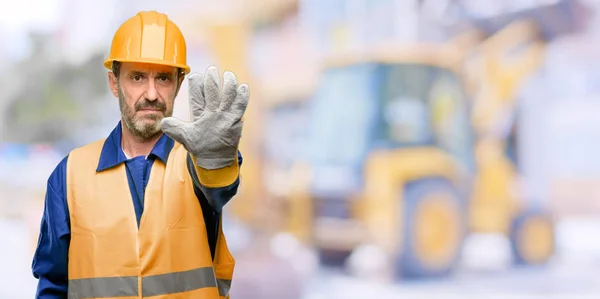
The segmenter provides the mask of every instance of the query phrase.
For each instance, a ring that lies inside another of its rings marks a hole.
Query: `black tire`
[[[550,215],[539,210],[525,210],[513,218],[509,236],[511,245],[513,259],[514,265],[521,266],[544,265],[551,259],[555,252],[556,247],[555,242],[555,227],[553,219]]]
[[[465,199],[448,180],[437,179],[425,179],[411,182],[405,186],[403,200],[404,208],[403,214],[402,244],[397,261],[397,269],[402,279],[413,279],[434,278],[446,276],[452,271],[460,256],[466,229],[466,218]],[[432,233],[424,237],[422,233],[418,237],[419,231],[423,232],[424,225],[418,219],[420,211],[425,208],[428,203],[432,203],[432,198],[438,210],[443,212],[438,219],[451,219],[446,226],[434,222],[442,220],[434,220],[430,226]],[[449,241],[435,249],[434,256],[425,257],[425,250],[418,250],[419,246],[431,236],[431,240],[447,234]]]

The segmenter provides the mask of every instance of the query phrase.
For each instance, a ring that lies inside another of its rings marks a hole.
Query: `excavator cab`
[[[317,90],[312,109],[310,153],[313,163],[319,168],[342,166],[358,171],[362,168],[368,151],[385,148],[413,148],[429,146],[439,147],[458,159],[466,166],[472,169],[472,138],[469,121],[468,100],[458,77],[452,70],[432,64],[405,62],[385,62],[374,60],[329,68],[323,74],[320,86]],[[329,193],[328,187],[316,185],[315,191]],[[360,184],[352,179],[348,179],[353,186],[347,189],[359,188]],[[347,176],[338,177],[328,177],[336,180]],[[326,181],[317,178],[316,183]]]

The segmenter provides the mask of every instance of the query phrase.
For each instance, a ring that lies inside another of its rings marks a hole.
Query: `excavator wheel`
[[[554,254],[555,250],[555,229],[553,220],[548,214],[538,211],[529,210],[521,212],[513,220],[510,233],[510,239],[513,256],[513,260],[516,265],[542,265],[548,262]]]
[[[403,218],[403,242],[397,263],[398,274],[404,279],[411,279],[432,278],[448,275],[453,269],[461,252],[466,226],[464,199],[449,181],[442,179],[425,179],[408,183],[404,190],[404,210],[401,214]]]

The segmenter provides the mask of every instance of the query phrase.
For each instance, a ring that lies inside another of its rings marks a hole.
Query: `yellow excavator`
[[[308,242],[315,245],[323,263],[338,263],[359,246],[374,245],[395,265],[394,270],[404,277],[414,277],[442,275],[450,271],[459,254],[463,238],[468,228],[469,173],[474,171],[473,147],[474,141],[470,124],[469,101],[457,69],[464,49],[453,43],[443,45],[387,46],[383,48],[353,55],[337,55],[327,62],[313,100],[315,118],[311,120],[310,157],[305,167],[297,167],[310,176],[305,186],[291,199],[299,208],[293,213],[302,213],[305,222],[296,221],[293,229],[301,232]]]
[[[322,263],[339,262],[360,246],[369,245],[379,249],[389,262],[390,272],[395,276],[414,278],[441,276],[451,272],[459,257],[465,236],[473,232],[502,233],[510,238],[516,263],[539,264],[548,261],[554,253],[554,231],[552,219],[542,207],[533,207],[515,191],[517,172],[510,151],[515,130],[510,130],[517,107],[517,93],[521,84],[543,61],[544,46],[547,41],[538,22],[518,17],[491,31],[481,30],[458,37],[448,43],[387,46],[349,54],[337,53],[325,62],[312,102],[312,115],[307,159],[294,166],[295,177],[308,179],[299,180],[290,197],[293,209],[289,229],[318,250]]]

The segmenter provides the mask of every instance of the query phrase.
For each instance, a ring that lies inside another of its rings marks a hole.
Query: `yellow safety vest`
[[[163,299],[204,298],[228,298],[235,262],[229,251],[220,225],[214,261],[211,256],[202,210],[194,191],[192,179],[186,165],[187,151],[176,142],[165,164],[158,159],[153,164],[145,196],[144,211],[138,228],[124,164],[100,172],[96,171],[104,139],[71,151],[67,164],[67,199],[70,215],[71,237],[69,252],[68,271],[69,285],[67,298],[159,298]]]

